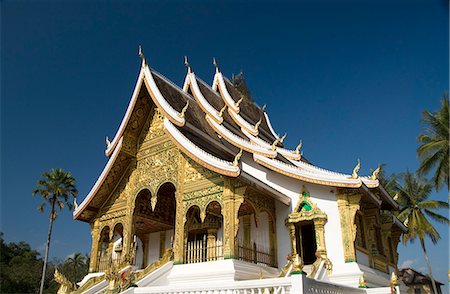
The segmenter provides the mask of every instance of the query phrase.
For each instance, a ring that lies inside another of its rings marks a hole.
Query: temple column
[[[217,229],[213,228],[214,229],[208,229],[207,232],[207,259],[208,261],[213,260],[215,260],[217,255],[216,252],[216,241]]]
[[[123,251],[122,251],[125,257],[121,257],[126,260],[126,263],[131,265],[135,262],[134,260],[135,252],[133,252],[134,248],[133,243],[133,238],[134,230],[133,219],[134,205],[133,205],[125,219],[123,226]]]
[[[325,240],[324,227],[326,220],[327,219],[321,218],[314,219],[314,225],[317,249],[317,253],[321,256],[326,256],[327,254]]]
[[[224,215],[224,259],[229,259],[235,257],[236,242],[236,238],[239,227],[239,223],[238,212],[240,206],[244,200],[244,195],[246,187],[242,187],[235,189],[231,186],[231,180],[227,178],[224,181],[223,197],[224,209],[223,217]]]
[[[179,264],[183,263],[184,251],[185,250],[184,246],[186,237],[185,233],[186,213],[184,204],[181,199],[177,191],[177,204],[175,224],[173,239],[173,244],[174,264]]]
[[[291,252],[293,256],[297,254],[296,241],[296,237],[295,224],[293,223],[288,223],[289,235],[290,235],[291,243]]]
[[[91,255],[89,267],[89,272],[95,272],[97,271],[98,261],[99,242],[100,238],[99,233],[99,225],[97,220],[92,224],[91,225],[91,236],[92,238]]]
[[[355,241],[356,235],[357,230],[355,222],[355,217],[356,213],[360,206],[359,207],[360,200],[362,195],[345,191],[347,190],[338,190],[337,197],[337,201],[341,225],[343,246],[344,248],[344,258],[345,262],[352,262],[356,261],[355,245]]]

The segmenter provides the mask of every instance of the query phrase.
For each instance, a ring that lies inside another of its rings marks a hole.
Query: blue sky
[[[177,2],[135,1],[131,2],[77,1],[1,1],[1,227],[7,241],[25,240],[35,248],[43,249],[49,218],[36,210],[40,200],[32,198],[31,192],[42,172],[58,166],[72,172],[76,178],[81,202],[106,164],[104,136],[113,137],[125,112],[140,66],[136,48],[142,45],[149,64],[181,86],[186,72],[182,56],[187,55],[196,74],[210,83],[214,72],[211,60],[215,56],[223,72],[228,76],[243,70],[254,98],[261,106],[265,103],[275,129],[280,133],[287,132],[286,145],[294,148],[302,138],[304,155],[316,165],[337,171],[350,172],[359,157],[362,163],[362,173],[368,173],[380,163],[386,163],[389,172],[415,170],[418,166],[416,139],[421,130],[420,117],[423,110],[437,110],[441,96],[448,88],[448,32],[448,3],[444,1],[385,1],[211,2],[203,1]],[[63,212],[54,226],[51,256],[63,258],[76,251],[90,252],[90,232],[88,224],[73,221],[69,212]],[[437,225],[443,236],[437,246],[427,244],[435,276],[446,283],[449,259],[447,226]],[[405,263],[422,270],[425,265],[419,243],[400,247],[400,264]],[[448,192],[440,191],[431,196],[446,201]]]

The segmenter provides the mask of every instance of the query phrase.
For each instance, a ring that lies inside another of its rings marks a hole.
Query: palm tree
[[[413,173],[407,171],[399,176],[400,182],[403,184],[398,186],[398,202],[400,206],[400,211],[397,217],[408,227],[408,231],[402,235],[402,241],[405,245],[408,241],[412,243],[415,239],[419,239],[425,258],[435,294],[438,293],[435,282],[433,277],[429,260],[425,246],[425,237],[429,237],[435,245],[440,238],[440,235],[430,222],[428,218],[435,221],[448,224],[449,219],[434,211],[436,209],[449,209],[449,203],[444,201],[434,200],[428,199],[433,187],[431,182]]]
[[[72,276],[75,280],[74,282],[78,282],[76,281],[79,277],[80,270],[81,271],[83,275],[86,267],[86,257],[84,256],[80,253],[74,253],[74,255],[73,256],[68,258],[66,262],[68,262],[67,263],[71,269],[72,273],[71,277]]]
[[[418,140],[421,144],[417,150],[417,153],[422,162],[419,168],[419,174],[426,174],[435,169],[433,179],[436,190],[439,190],[445,183],[449,189],[449,100],[448,93],[445,93],[441,101],[441,109],[437,112],[430,113],[429,111],[424,111],[423,114],[422,121],[426,126],[424,134],[419,135]]]
[[[43,203],[38,207],[39,211],[44,212],[45,205],[48,203],[51,208],[49,218],[49,227],[44,261],[40,289],[40,294],[42,294],[44,283],[51,237],[53,223],[57,216],[57,211],[56,207],[59,207],[60,212],[66,205],[70,211],[73,207],[72,204],[69,200],[70,196],[76,198],[77,192],[75,185],[75,180],[70,173],[60,169],[53,169],[49,172],[42,173],[43,179],[38,180],[36,189],[32,191],[33,196],[39,194],[43,199]]]

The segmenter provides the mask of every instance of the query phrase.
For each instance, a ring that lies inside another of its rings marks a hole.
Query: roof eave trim
[[[408,227],[403,223],[395,216],[393,214],[392,218],[393,216],[393,223],[401,230],[402,230],[403,233],[406,233],[408,231]]]
[[[228,92],[226,88],[225,82],[223,76],[220,72],[219,72],[215,74],[214,80],[218,79],[217,80],[217,83],[219,91],[226,105],[235,112],[239,113],[240,110],[238,106],[236,106],[236,103]],[[213,88],[214,90],[214,86],[213,84]]]
[[[175,144],[179,148],[185,153],[189,155],[190,157],[201,165],[213,171],[223,175],[233,177],[237,177],[240,173],[240,168],[232,163],[221,159],[207,152],[196,145],[186,137],[173,125],[171,121],[164,117],[164,126],[166,133],[172,140]]]
[[[182,126],[185,124],[185,120],[184,115],[173,108],[162,95],[153,78],[153,76],[147,64],[144,68],[144,81],[148,91],[153,100],[158,107],[169,120],[173,123],[178,126]]]
[[[373,203],[379,208],[381,207],[382,201],[382,200],[375,196],[363,182],[363,185],[361,187],[362,189],[366,194],[372,202]]]
[[[75,209],[73,213],[73,217],[74,219],[78,219],[83,211],[84,211],[95,196],[98,191],[102,185],[110,171],[116,160],[122,148],[123,138],[124,137],[121,137],[112,155],[105,166],[101,174],[92,188],[81,204],[79,205],[77,209]]]
[[[189,78],[189,84],[191,88],[193,96],[197,101],[204,112],[211,116],[214,119],[220,124],[223,122],[223,117],[220,116],[218,111],[207,101],[201,92],[197,82],[197,79],[194,73],[189,73],[187,79]]]
[[[282,162],[275,159],[271,159],[255,154],[254,155],[254,160],[258,163],[274,171],[292,178],[298,179],[306,182],[323,185],[336,187],[340,187],[357,188],[361,187],[362,183],[359,179],[336,179],[322,178],[314,177],[314,175],[309,175],[303,174],[298,171],[295,166],[290,166]]]
[[[380,190],[381,194],[388,204],[391,205],[392,208],[396,210],[399,210],[400,208],[399,204],[396,202],[384,188],[381,184],[376,187]]]
[[[260,154],[260,155],[272,158],[276,157],[277,153],[276,152],[262,147],[245,140],[232,133],[232,132],[222,125],[216,122],[208,115],[206,115],[206,120],[214,130],[217,133],[230,143],[237,147],[254,154]]]
[[[276,134],[275,130],[274,130],[270,121],[269,117],[265,111],[264,113],[264,117],[265,115],[266,122],[269,128],[269,129],[274,137],[277,138],[279,138],[278,134]]]
[[[228,111],[228,112],[233,119],[240,127],[244,129],[248,132],[254,136],[257,136],[259,133],[258,129],[256,128],[248,122],[241,116],[229,108]]]
[[[141,87],[144,75],[143,68],[141,68],[133,93],[126,112],[119,127],[118,131],[117,131],[113,140],[110,145],[109,145],[105,151],[105,156],[110,157],[112,153],[115,149],[117,145],[120,138],[121,138],[130,118],[137,100]]]

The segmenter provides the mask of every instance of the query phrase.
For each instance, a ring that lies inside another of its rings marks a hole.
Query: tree
[[[425,238],[429,237],[434,244],[441,238],[439,233],[430,222],[428,218],[441,223],[449,224],[449,219],[434,211],[436,209],[449,209],[449,202],[428,199],[433,187],[431,182],[413,173],[407,171],[399,176],[399,185],[397,189],[398,197],[398,202],[400,206],[400,211],[397,217],[408,227],[408,231],[402,235],[402,241],[405,245],[408,241],[412,243],[415,239],[419,239],[425,258],[435,294],[437,292],[436,285],[433,277],[425,245]]]
[[[439,190],[445,183],[448,190],[449,186],[449,100],[448,93],[445,93],[441,101],[441,108],[439,111],[431,113],[428,111],[423,111],[422,122],[426,125],[424,134],[419,135],[418,140],[421,144],[417,150],[417,154],[421,160],[421,164],[418,170],[420,174],[424,175],[434,170],[433,180],[436,190]]]
[[[89,264],[89,260],[88,256],[85,256],[80,253],[74,253],[73,256],[68,257],[65,262],[60,265],[58,270],[72,282],[75,283],[80,281],[88,272]]]
[[[37,183],[37,188],[32,192],[33,196],[38,194],[43,198],[43,203],[37,208],[43,213],[46,204],[49,204],[51,208],[49,216],[49,227],[46,246],[45,256],[43,266],[40,288],[40,294],[42,294],[44,285],[49,250],[53,223],[57,216],[57,206],[60,212],[66,205],[71,210],[73,206],[69,199],[71,195],[76,199],[77,191],[75,184],[75,180],[71,174],[61,169],[53,169],[49,172],[43,173],[43,179],[40,179]]]

